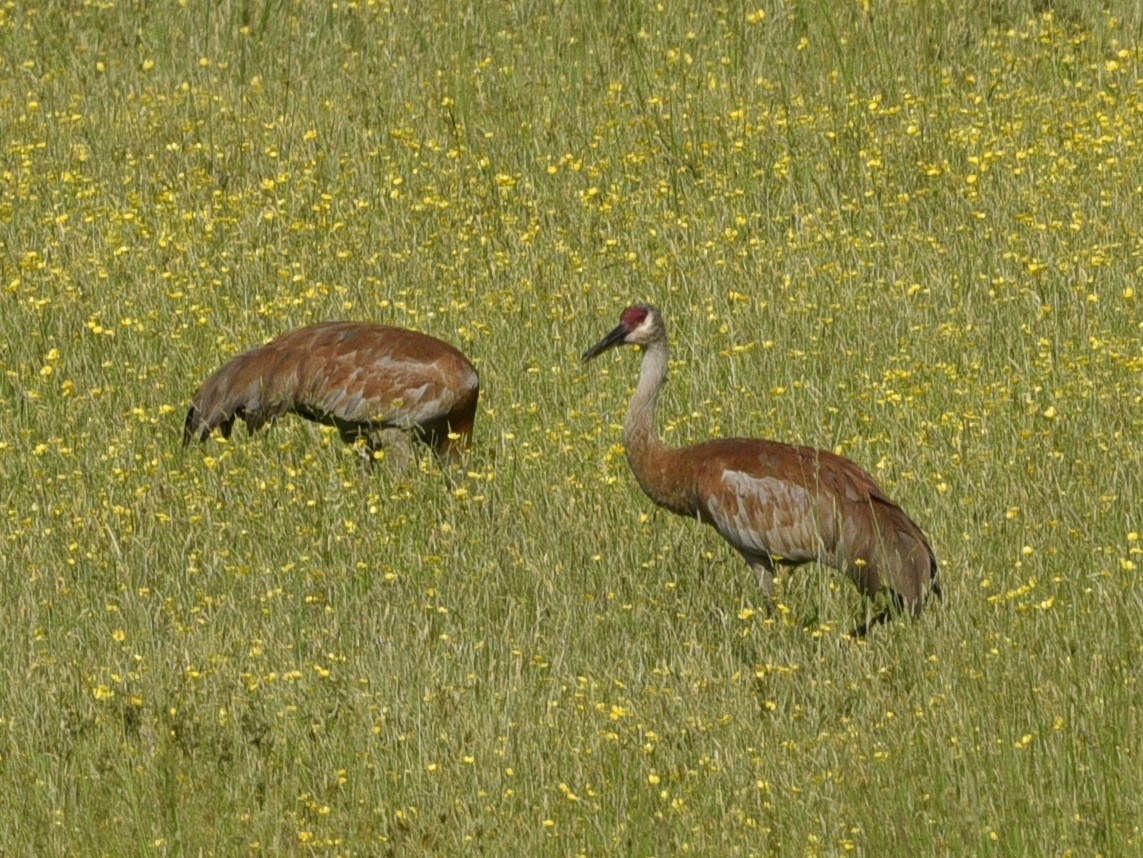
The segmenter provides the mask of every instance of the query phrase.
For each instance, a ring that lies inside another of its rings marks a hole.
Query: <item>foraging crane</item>
[[[286,333],[267,344],[235,356],[210,375],[194,395],[184,423],[183,447],[193,439],[204,441],[216,427],[228,439],[236,418],[243,418],[250,434],[289,411],[310,420],[335,427],[343,441],[352,444],[363,438],[364,452],[371,461],[375,450],[387,443],[401,442],[404,459],[408,459],[408,434],[427,443],[441,459],[457,445],[469,448],[479,393],[478,373],[464,354],[445,342],[411,330],[364,322],[341,321],[315,324]]]
[[[657,308],[638,303],[623,310],[618,326],[581,356],[584,363],[621,344],[644,347],[638,383],[625,416],[624,432],[627,460],[641,488],[654,503],[678,515],[697,518],[710,525],[741,554],[754,573],[769,605],[773,604],[773,573],[777,565],[794,567],[813,560],[834,567],[848,576],[862,594],[871,598],[880,590],[889,590],[894,605],[852,632],[856,637],[904,607],[915,617],[930,592],[941,597],[937,562],[921,529],[881,490],[872,477],[853,462],[827,451],[757,439],[718,439],[683,448],[671,448],[660,439],[654,427],[655,403],[668,369],[668,340],[665,324]]]

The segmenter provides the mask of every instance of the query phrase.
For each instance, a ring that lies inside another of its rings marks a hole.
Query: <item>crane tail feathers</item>
[[[939,601],[943,601],[944,597],[943,591],[940,580],[940,569],[937,561],[930,548],[930,589],[932,593]]]

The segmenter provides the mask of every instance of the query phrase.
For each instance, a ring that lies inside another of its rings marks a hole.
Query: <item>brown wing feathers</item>
[[[289,411],[311,420],[337,426],[346,440],[389,426],[414,430],[441,453],[452,444],[448,431],[458,434],[466,447],[470,439],[479,390],[478,374],[466,357],[450,345],[414,331],[367,323],[336,322],[319,324],[292,331],[259,348],[237,355],[210,376],[195,394],[184,424],[183,445],[195,439],[203,442],[216,427],[228,438],[235,420],[242,417],[251,433]]]

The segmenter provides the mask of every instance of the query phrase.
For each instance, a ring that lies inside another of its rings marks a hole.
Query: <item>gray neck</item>
[[[685,452],[668,446],[657,435],[654,424],[654,412],[657,395],[667,373],[668,347],[663,338],[648,345],[644,353],[638,384],[630,402],[624,423],[626,455],[632,470],[643,491],[657,504],[677,514],[690,517],[698,512],[694,483]]]
[[[624,423],[625,443],[629,450],[633,448],[646,451],[657,450],[664,446],[656,432],[654,424],[654,413],[658,392],[666,377],[668,365],[668,346],[665,339],[660,339],[645,346],[638,383],[627,410]]]

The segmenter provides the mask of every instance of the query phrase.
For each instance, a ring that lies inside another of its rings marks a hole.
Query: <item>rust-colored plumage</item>
[[[654,410],[658,391],[666,376],[668,361],[667,330],[658,309],[640,304],[624,309],[619,325],[583,355],[584,362],[619,344],[640,345],[644,350],[639,381],[625,417],[625,445],[629,464],[642,489],[657,504],[681,516],[694,517],[714,527],[744,558],[754,572],[767,599],[773,600],[773,575],[776,565],[797,566],[813,560],[841,570],[868,598],[883,590],[889,591],[896,607],[917,615],[930,592],[941,597],[937,562],[923,532],[880,488],[871,476],[853,462],[826,451],[756,439],[719,439],[684,448],[672,448],[663,443],[654,429]],[[888,609],[854,632],[860,634],[890,615]]]
[[[267,344],[233,357],[207,379],[194,395],[184,425],[183,446],[193,439],[204,441],[216,427],[228,438],[237,417],[244,420],[250,433],[288,412],[336,428],[343,440],[352,444],[363,438],[368,455],[397,433],[408,433],[428,444],[441,457],[458,445],[464,449],[470,445],[479,392],[478,374],[469,360],[457,349],[433,337],[401,328],[363,322],[342,321],[316,324],[286,333]]]

